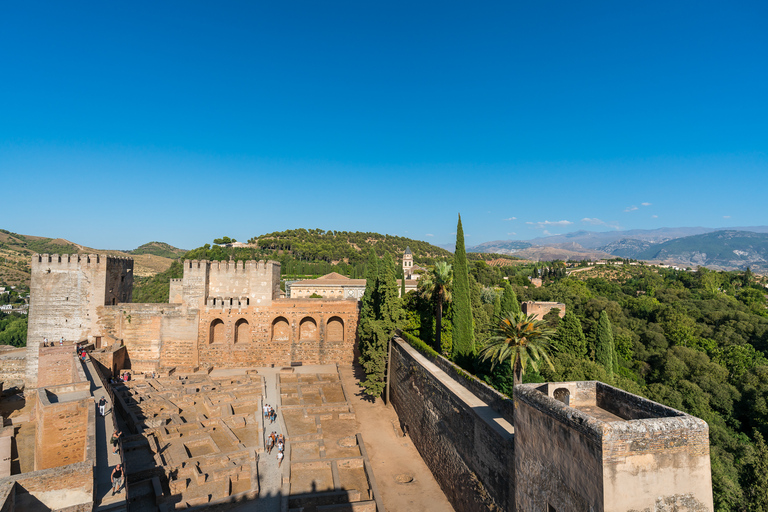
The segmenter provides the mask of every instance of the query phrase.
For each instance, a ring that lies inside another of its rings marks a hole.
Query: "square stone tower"
[[[613,512],[648,511],[713,512],[713,501],[707,424],[702,420],[600,382],[592,381],[520,385],[515,387],[514,400],[516,494],[516,512]]]
[[[58,344],[62,336],[68,345],[88,339],[97,333],[96,326],[99,319],[98,307],[131,301],[133,281],[133,259],[99,255],[62,255],[34,254],[31,263],[30,304],[28,324],[26,386],[30,388],[37,388],[37,381],[39,348],[45,338]]]

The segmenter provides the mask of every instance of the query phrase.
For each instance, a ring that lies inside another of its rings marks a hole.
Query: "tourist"
[[[269,413],[269,405],[267,404],[266,403],[263,407],[263,413],[265,422],[268,417]]]
[[[98,402],[98,406],[101,417],[105,417],[105,409],[107,402],[104,396],[102,396]]]
[[[116,431],[114,431],[111,438],[111,442],[113,446],[113,453],[116,454],[118,453],[119,443],[119,439],[122,434],[122,432]]]
[[[44,337],[44,347],[48,347],[48,342],[47,337]]]
[[[281,451],[279,451],[277,455],[278,465],[280,468],[284,457],[284,453]]]
[[[63,346],[63,342],[64,340],[63,335],[60,339],[60,346]]]
[[[273,422],[276,421],[277,417],[277,415],[276,411],[272,408],[270,408],[270,417],[271,423],[275,423]]]
[[[112,491],[113,495],[118,492],[122,486],[123,476],[123,469],[120,463],[118,463],[111,473]]]
[[[274,439],[273,435],[270,435],[267,439],[267,444],[266,448],[268,452],[268,454],[271,454],[271,452],[274,446]]]

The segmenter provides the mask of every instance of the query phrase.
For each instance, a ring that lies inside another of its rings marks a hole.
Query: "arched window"
[[[225,343],[225,329],[224,322],[220,319],[216,319],[211,322],[210,330],[209,343]]]
[[[303,318],[300,323],[299,340],[316,340],[318,334],[317,325],[314,319],[310,317]]]
[[[566,405],[569,405],[570,397],[570,391],[566,388],[558,388],[553,392],[553,396],[556,400],[560,401]]]
[[[333,317],[328,320],[326,327],[326,341],[331,342],[344,342],[344,324],[342,319],[338,317]]]
[[[272,326],[272,335],[271,337],[273,341],[286,341],[290,340],[290,326],[287,320],[283,317],[278,317],[273,321]]]
[[[235,323],[234,334],[234,343],[242,343],[246,342],[250,340],[249,325],[248,321],[245,319],[240,319]]]

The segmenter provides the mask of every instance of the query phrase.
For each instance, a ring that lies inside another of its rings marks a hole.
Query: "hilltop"
[[[166,243],[154,241],[142,245],[133,250],[125,251],[129,254],[134,255],[140,255],[147,254],[164,257],[165,258],[176,259],[181,257],[188,251],[186,250],[177,248]]]
[[[153,253],[148,250],[140,252],[113,250],[105,250],[90,248],[62,238],[53,238],[19,234],[0,228],[0,282],[6,283],[10,285],[29,285],[31,272],[30,267],[30,259],[33,253],[48,254],[88,254],[101,253],[115,256],[130,257],[134,259],[134,274],[139,277],[149,277],[168,270],[171,264],[178,256],[169,257]],[[139,247],[136,251],[154,244],[159,248],[168,248],[182,251],[169,245],[158,242],[152,242]]]

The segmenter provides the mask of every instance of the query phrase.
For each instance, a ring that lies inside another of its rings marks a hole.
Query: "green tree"
[[[605,310],[601,311],[597,325],[595,340],[596,344],[595,353],[596,362],[602,365],[606,370],[610,379],[612,379],[614,370],[614,342],[611,323]]]
[[[474,333],[472,307],[470,293],[470,287],[463,231],[460,214],[457,226],[457,236],[454,256],[453,277],[453,295],[454,299],[453,308],[453,339],[452,354],[454,359],[466,356],[474,353]]]
[[[743,486],[745,497],[748,503],[747,510],[754,512],[768,512],[768,447],[762,435],[756,429],[753,433],[755,441],[754,448],[746,459],[743,482]]]
[[[435,308],[436,327],[435,332],[435,350],[441,352],[441,340],[443,309],[443,304],[450,301],[453,281],[452,274],[452,266],[444,262],[438,262],[419,282],[419,289],[421,296],[434,302]]]
[[[375,398],[380,396],[385,386],[388,343],[394,332],[404,324],[405,318],[401,300],[398,296],[398,290],[394,262],[391,255],[387,253],[382,262],[369,261],[369,268],[378,268],[375,280],[371,274],[372,287],[367,283],[365,298],[369,296],[362,306],[365,311],[364,316],[362,310],[358,329],[360,353],[360,362],[366,374],[366,379],[361,384],[367,394]]]
[[[570,311],[567,311],[553,339],[554,345],[561,351],[582,358],[586,358],[587,354],[587,347],[586,338],[583,332],[580,321],[576,315]]]
[[[511,285],[507,282],[505,284],[501,300],[501,315],[505,316],[511,313],[517,314],[521,312],[521,308],[515,292]]]
[[[522,313],[511,313],[500,319],[494,330],[494,335],[489,343],[480,354],[483,361],[491,360],[492,365],[509,360],[514,373],[514,385],[522,384],[522,378],[529,364],[534,371],[539,372],[539,364],[542,359],[554,372],[554,367],[548,353],[551,346],[551,338],[555,332],[544,322],[536,319],[534,315],[526,315]]]

